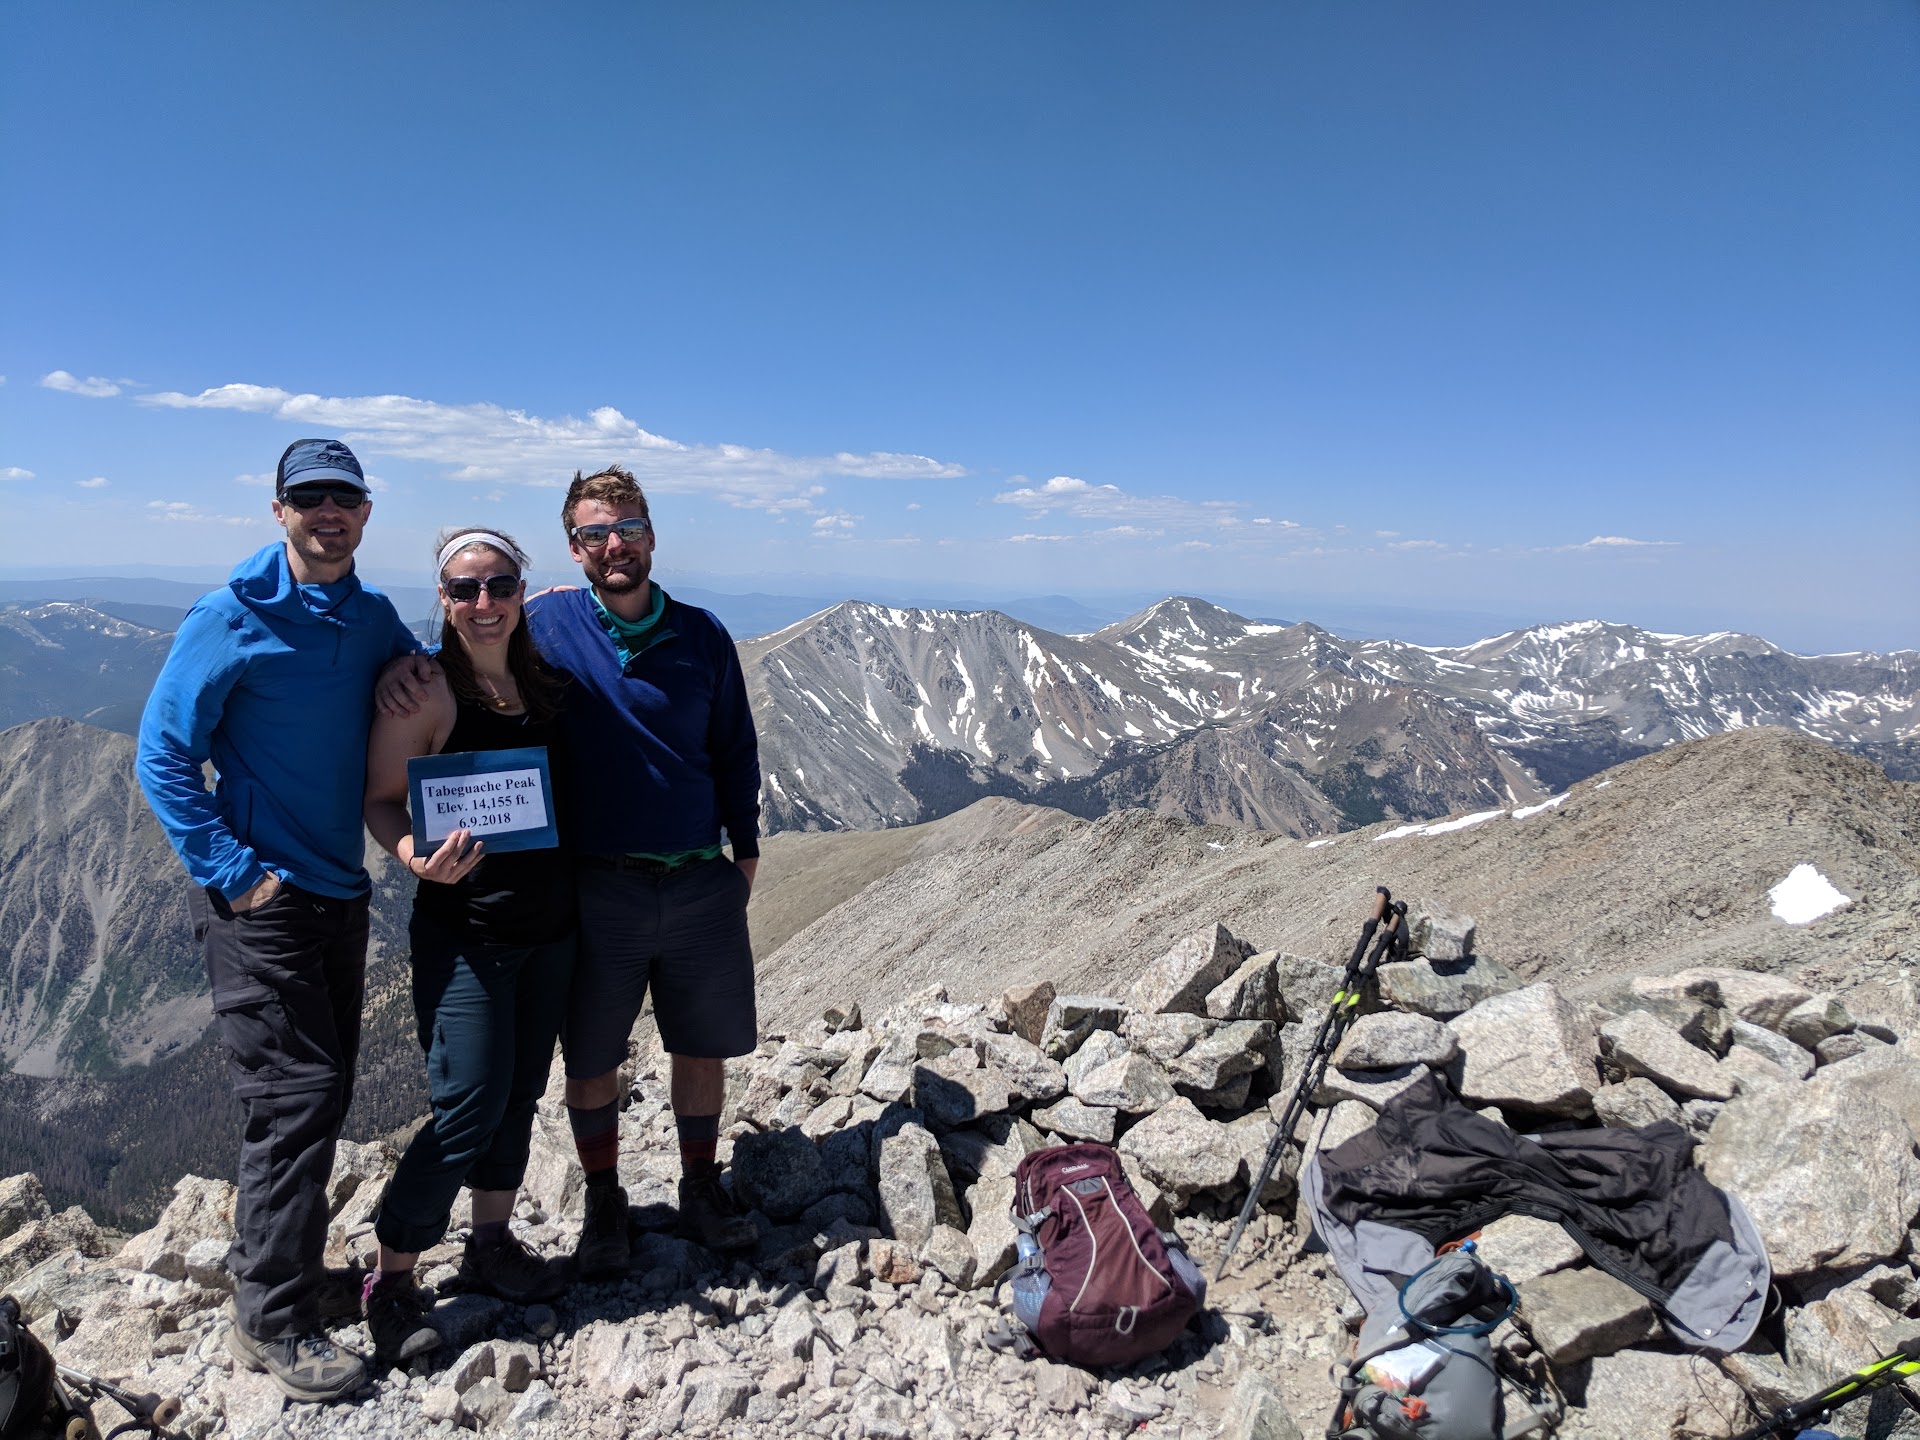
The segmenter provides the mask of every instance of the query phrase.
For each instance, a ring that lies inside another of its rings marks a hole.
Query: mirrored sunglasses
[[[513,598],[518,594],[521,583],[521,577],[507,574],[497,574],[484,579],[468,576],[449,577],[440,582],[447,597],[455,602],[470,603],[477,600],[483,587],[489,596],[498,601],[505,601]]]
[[[571,538],[584,549],[597,549],[603,547],[611,535],[617,535],[623,544],[637,544],[651,535],[650,522],[644,519],[632,519],[610,524],[598,523],[575,526],[570,532]]]
[[[345,484],[311,483],[288,486],[282,493],[281,500],[301,511],[314,510],[330,499],[343,511],[355,511],[363,505],[367,497],[360,489]]]

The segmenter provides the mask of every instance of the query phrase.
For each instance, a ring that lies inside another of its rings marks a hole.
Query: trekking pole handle
[[[1369,919],[1378,922],[1385,914],[1391,903],[1391,894],[1386,886],[1376,886],[1376,895],[1370,910]]]

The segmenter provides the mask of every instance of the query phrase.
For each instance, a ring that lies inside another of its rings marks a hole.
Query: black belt
[[[696,857],[682,861],[666,861],[648,857],[620,854],[583,854],[578,856],[579,863],[588,867],[626,873],[636,873],[654,876],[661,876],[683,870],[702,862],[705,857]]]

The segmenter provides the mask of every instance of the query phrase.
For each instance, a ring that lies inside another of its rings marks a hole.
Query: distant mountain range
[[[1673,741],[1759,724],[1779,724],[1868,755],[1897,778],[1920,776],[1920,651],[1799,657],[1750,634],[1667,635],[1595,621],[1535,626],[1452,649],[1339,637],[1313,624],[1256,622],[1195,598],[1174,597],[1090,634],[1061,634],[996,611],[905,609],[849,600],[740,644],[760,731],[769,829],[865,829],[925,821],[994,793],[1091,816],[1137,806],[1188,819],[1315,835],[1389,819],[1425,819],[1480,805],[1528,801]],[[180,612],[157,600],[55,601],[0,609],[0,728],[55,714],[131,734]]]
[[[1453,649],[1339,638],[1313,624],[1260,624],[1196,599],[1174,597],[1088,636],[1055,635],[993,612],[910,611],[851,601],[741,646],[761,735],[765,807],[772,829],[870,828],[930,819],[996,793],[1088,815],[1141,806],[1193,821],[1248,825],[1300,835],[1533,799],[1673,741],[1754,725],[1781,725],[1863,752],[1899,776],[1913,773],[1920,736],[1920,652],[1801,657],[1750,635],[1673,636],[1594,621],[1534,627]]]

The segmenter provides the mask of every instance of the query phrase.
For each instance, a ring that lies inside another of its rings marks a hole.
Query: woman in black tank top
[[[369,1280],[363,1302],[380,1366],[401,1364],[439,1343],[426,1318],[431,1302],[412,1280],[417,1254],[443,1239],[460,1186],[472,1189],[473,1228],[461,1265],[464,1285],[521,1304],[553,1298],[563,1287],[557,1273],[507,1226],[526,1167],[536,1100],[544,1089],[564,1009],[574,952],[575,911],[571,863],[562,847],[488,852],[486,841],[458,828],[429,852],[415,853],[407,761],[428,755],[544,748],[549,767],[548,807],[564,792],[568,758],[558,719],[563,679],[542,664],[522,619],[526,558],[509,536],[469,528],[448,533],[439,552],[439,596],[447,633],[426,705],[409,717],[376,714],[370,744],[364,814],[370,833],[419,879],[410,925],[415,1015],[427,1066],[432,1112],[403,1155],[375,1220],[380,1272]],[[567,817],[547,810],[564,844]]]

